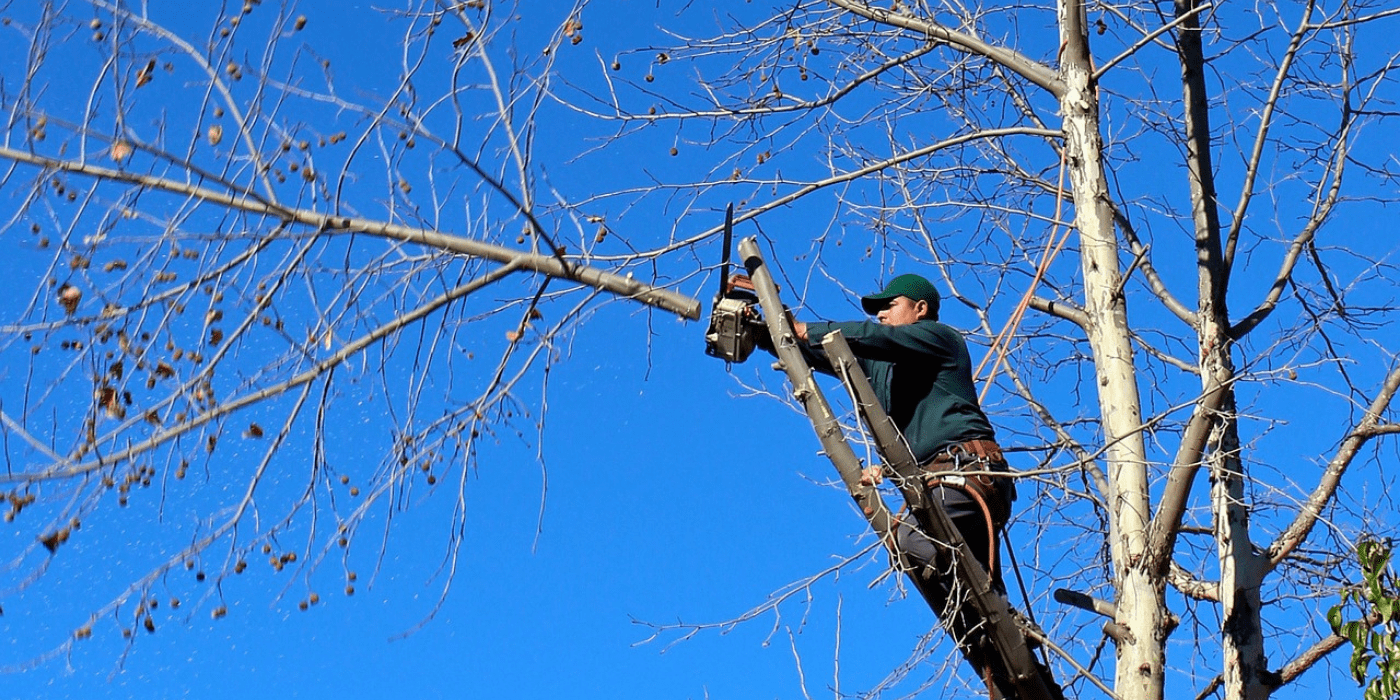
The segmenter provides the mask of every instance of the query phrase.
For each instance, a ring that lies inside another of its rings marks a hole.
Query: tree
[[[191,470],[242,484],[241,497],[189,515],[190,545],[150,563],[110,608],[128,629],[152,620],[147,602],[162,573],[190,562],[221,579],[260,555],[276,568],[347,545],[374,508],[389,510],[484,459],[485,438],[542,431],[548,368],[565,336],[592,310],[598,289],[689,315],[695,307],[662,291],[698,278],[715,252],[717,225],[695,221],[735,200],[740,226],[757,226],[783,262],[785,293],[823,314],[837,314],[836,297],[916,265],[933,267],[988,349],[988,403],[1008,442],[1025,451],[1019,541],[1044,533],[1027,568],[1042,600],[1055,586],[1099,596],[1112,619],[1104,634],[1080,611],[1055,612],[1046,631],[1085,672],[1059,674],[1081,695],[1091,674],[1132,700],[1183,694],[1266,697],[1345,642],[1326,628],[1321,606],[1360,572],[1334,573],[1360,535],[1387,536],[1394,506],[1349,495],[1341,486],[1383,478],[1391,401],[1400,379],[1393,352],[1393,241],[1364,234],[1394,199],[1394,51],[1385,41],[1399,11],[1365,3],[1240,8],[1202,3],[1014,6],[815,0],[657,15],[666,35],[641,40],[635,27],[587,2],[559,11],[489,3],[410,3],[395,14],[397,83],[356,89],[298,33],[316,25],[289,8],[250,3],[212,20],[154,18],[120,4],[40,11],[6,27],[26,38],[25,70],[7,76],[7,248],[20,250],[29,306],[4,324],[6,367],[23,367],[31,390],[5,388],[4,414],[14,519],[32,530],[28,572],[96,511]],[[386,435],[374,473],[351,472],[322,427],[369,414]],[[312,465],[293,493],[263,489],[270,467],[288,462]],[[540,45],[518,30],[517,13],[551,28]],[[80,95],[52,88],[76,73],[92,88]],[[1097,650],[1112,642],[1115,662],[1106,669]]]
[[[1394,295],[1387,277],[1393,246],[1350,233],[1385,210],[1394,176],[1388,132],[1395,56],[1381,38],[1396,12],[1383,6],[1270,8],[1265,17],[1202,3],[1091,7],[1077,2],[1008,6],[834,1],[789,4],[765,18],[744,17],[717,34],[620,58],[614,71],[639,60],[649,64],[642,81],[613,80],[606,91],[584,89],[572,104],[623,125],[673,124],[677,141],[720,152],[706,176],[676,187],[677,194],[742,191],[751,219],[796,202],[834,212],[808,245],[803,235],[771,234],[776,244],[805,248],[809,271],[793,275],[799,297],[821,277],[837,277],[843,242],[872,259],[861,289],[911,263],[936,265],[960,302],[978,313],[1005,403],[1035,420],[1019,424],[1023,441],[1043,444],[1055,519],[1077,513],[1099,519],[1105,562],[1081,557],[1066,587],[1106,591],[1116,651],[1114,691],[1123,698],[1162,698],[1168,673],[1168,638],[1182,609],[1184,629],[1207,629],[1217,651],[1196,690],[1232,697],[1267,697],[1341,642],[1325,631],[1281,640],[1266,619],[1320,619],[1304,579],[1323,575],[1357,534],[1390,519],[1338,497],[1342,477],[1373,456],[1368,443],[1397,429],[1386,417],[1400,374],[1384,328]],[[1270,430],[1289,421],[1302,422],[1315,443],[1282,446],[1303,436]],[[1025,305],[1044,314],[998,335],[1003,317],[1018,319]],[[670,90],[663,74],[697,75],[698,88]],[[1320,473],[1296,476],[1308,459],[1324,460]],[[1040,383],[1066,397],[1067,403],[1041,399]],[[1341,400],[1323,411],[1312,388]],[[1196,303],[1189,301],[1187,270],[1194,270]],[[1059,449],[1074,457],[1069,467],[1056,467]],[[1026,28],[1054,24],[1056,35]]]
[[[456,506],[443,528],[449,570],[461,546],[466,484],[473,465],[504,439],[535,442],[546,416],[541,393],[575,326],[611,298],[697,319],[700,305],[648,264],[655,255],[618,245],[615,257],[595,258],[608,233],[606,222],[572,202],[550,202],[548,179],[533,153],[542,90],[518,81],[527,69],[549,73],[551,60],[499,69],[486,47],[509,40],[485,3],[419,7],[396,15],[398,39],[377,46],[338,46],[331,5],[321,7],[322,30],[292,4],[232,3],[208,11],[160,10],[98,1],[82,6],[6,7],[4,184],[9,278],[25,299],[9,303],[3,324],[5,484],[18,552],[6,590],[43,585],[51,562],[87,526],[118,532],[145,517],[167,524],[161,546],[145,551],[128,542],[111,564],[123,586],[83,624],[45,653],[57,656],[114,618],[129,640],[189,595],[199,595],[215,619],[227,614],[223,582],[251,565],[311,572],[324,560],[347,559],[361,527],[387,526],[394,513],[434,492]],[[321,598],[309,581],[294,593],[303,611]],[[186,568],[203,585],[188,591],[170,578]],[[320,42],[348,62],[346,74],[314,47]],[[569,33],[549,31],[549,45],[567,44]],[[347,566],[345,591],[353,594],[357,574]],[[388,84],[358,85],[362,74]],[[140,511],[124,521],[114,510]]]

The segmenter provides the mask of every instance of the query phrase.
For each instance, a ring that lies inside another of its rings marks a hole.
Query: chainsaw
[[[733,206],[731,203],[726,210],[720,280],[720,286],[712,307],[710,323],[705,335],[705,351],[707,355],[722,359],[729,363],[743,363],[754,350],[759,333],[766,334],[767,329],[759,310],[759,300],[753,284],[749,277],[743,274],[729,275],[730,255],[733,230]]]

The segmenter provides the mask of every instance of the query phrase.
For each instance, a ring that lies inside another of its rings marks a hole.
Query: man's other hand
[[[883,479],[883,468],[879,466],[871,466],[863,469],[860,481],[861,485],[877,485],[881,483]]]

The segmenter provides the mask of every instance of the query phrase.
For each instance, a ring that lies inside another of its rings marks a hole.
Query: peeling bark
[[[1144,440],[1141,433],[1141,405],[1122,285],[1118,245],[1103,158],[1099,107],[1082,4],[1068,0],[1060,4],[1062,78],[1067,88],[1062,103],[1068,168],[1073,187],[1076,226],[1079,231],[1085,300],[1085,329],[1093,352],[1109,475],[1110,542],[1117,594],[1115,623],[1128,632],[1117,645],[1116,694],[1128,700],[1156,700],[1163,697],[1166,629],[1164,575],[1143,566],[1150,520],[1150,506]]]

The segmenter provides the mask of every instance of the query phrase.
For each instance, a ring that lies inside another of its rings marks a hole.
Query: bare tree
[[[46,569],[86,523],[110,528],[123,507],[164,524],[164,540],[153,551],[127,544],[106,563],[120,587],[90,621],[49,646],[56,655],[113,618],[131,639],[188,595],[198,595],[216,619],[226,613],[223,582],[252,565],[309,572],[323,561],[347,558],[362,528],[387,528],[393,513],[429,496],[456,502],[442,526],[446,571],[457,568],[469,471],[503,439],[538,444],[549,366],[562,357],[575,326],[614,298],[694,320],[700,304],[672,288],[679,281],[651,266],[656,255],[611,234],[604,218],[554,193],[535,146],[554,50],[575,35],[567,8],[550,16],[550,29],[520,42],[487,3],[417,4],[360,18],[361,44],[340,42],[335,6],[299,14],[294,3],[238,2],[201,10],[100,1],[4,8],[4,235],[10,291],[0,344],[6,370],[1,418],[10,524],[24,548],[5,565],[6,592],[49,584]],[[321,597],[306,578],[287,592],[304,610]],[[529,61],[514,62],[511,51],[540,40]],[[170,576],[187,568],[200,585]],[[347,566],[346,593],[353,593],[356,574]]]
[[[935,265],[960,303],[975,312],[988,345],[990,398],[1024,446],[1042,446],[1033,526],[1055,541],[1082,542],[1076,551],[1042,547],[1044,579],[1099,596],[1117,659],[1108,675],[1118,698],[1154,698],[1191,692],[1235,698],[1265,698],[1343,642],[1320,623],[1322,603],[1355,573],[1337,574],[1358,532],[1390,533],[1390,505],[1341,497],[1344,477],[1364,482],[1386,461],[1372,439],[1398,430],[1386,417],[1400,377],[1387,324],[1394,314],[1393,239],[1366,235],[1394,196],[1395,51],[1383,39],[1398,12],[1383,5],[1232,8],[1205,3],[1016,5],[831,0],[780,4],[771,12],[720,20],[721,31],[619,54],[604,88],[582,82],[562,99],[589,115],[619,124],[618,143],[655,126],[675,135],[671,153],[703,151],[704,172],[671,184],[668,196],[688,202],[727,196],[747,202],[738,219],[760,221],[779,251],[799,250],[803,271],[790,273],[797,297],[833,284],[864,291],[896,270]],[[1099,639],[1074,626],[1050,637],[1079,639],[1081,666],[1093,666]],[[782,211],[795,203],[806,213],[829,211],[829,223],[795,229]],[[1168,656],[1172,630],[1193,635],[1187,660]]]
[[[807,0],[657,14],[655,40],[593,22],[590,4],[550,10],[490,2],[410,2],[384,16],[395,35],[362,50],[395,70],[391,83],[361,84],[308,39],[321,19],[270,3],[228,4],[217,17],[161,16],[138,5],[96,1],[10,13],[4,77],[6,240],[23,306],[3,321],[4,427],[12,519],[34,537],[6,574],[18,585],[43,586],[45,561],[87,521],[124,504],[183,524],[178,547],[132,566],[129,585],[103,609],[128,630],[151,624],[171,570],[190,565],[217,582],[261,561],[275,568],[311,565],[352,545],[361,527],[431,491],[462,501],[468,472],[500,438],[543,430],[547,371],[571,331],[599,303],[618,296],[691,317],[697,306],[674,288],[701,280],[718,228],[695,220],[736,201],[741,225],[756,226],[778,253],[785,293],[828,315],[844,313],[832,298],[918,265],[934,268],[987,347],[988,408],[1023,459],[1020,541],[1039,535],[1028,569],[1041,600],[1057,587],[1094,595],[1111,623],[1063,608],[1046,621],[1072,695],[1095,693],[1086,676],[1133,700],[1186,695],[1264,698],[1341,645],[1319,613],[1358,572],[1343,565],[1358,534],[1393,535],[1394,504],[1347,494],[1344,486],[1384,477],[1394,458],[1390,404],[1400,378],[1394,354],[1394,243],[1377,224],[1394,198],[1395,9],[1379,4],[1272,6],[928,3]],[[910,693],[927,685],[909,663],[870,693]],[[229,485],[219,498],[180,500],[177,488],[190,477]],[[330,444],[325,425],[365,420],[364,444]],[[297,488],[269,488],[291,472]],[[447,557],[464,537],[455,522]],[[548,26],[540,43],[523,26]]]

